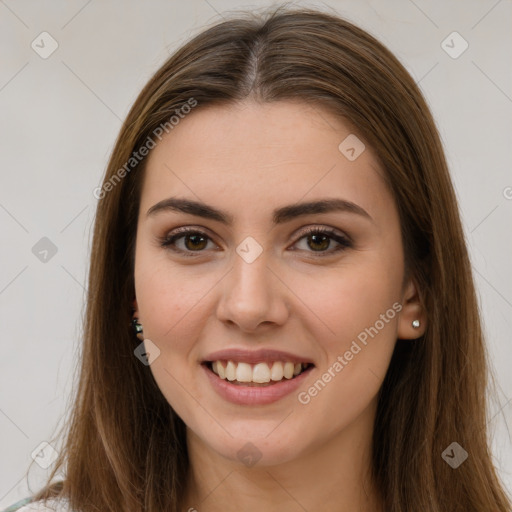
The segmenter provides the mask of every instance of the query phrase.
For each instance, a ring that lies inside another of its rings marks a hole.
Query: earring
[[[134,333],[139,340],[144,341],[143,330],[142,324],[139,323],[139,319],[135,317],[134,317],[131,322],[132,330],[133,328]]]
[[[416,329],[420,327],[420,321],[417,319],[416,319],[412,321],[412,327]]]

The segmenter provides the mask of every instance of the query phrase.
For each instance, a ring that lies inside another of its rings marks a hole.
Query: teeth
[[[278,381],[282,380],[284,375],[283,368],[283,364],[280,362],[275,362],[272,367],[271,373],[271,377],[272,381]]]
[[[246,363],[238,363],[236,370],[236,380],[240,382],[251,382],[252,380],[252,369],[250,365]]]
[[[293,377],[294,369],[294,364],[290,362],[286,362],[284,365],[284,376],[286,379],[290,379]]]
[[[226,374],[225,369],[221,363],[222,362],[218,361],[215,370],[214,368],[214,372],[218,374],[220,378],[225,379],[226,379]]]
[[[266,363],[257,363],[252,370],[252,381],[258,383],[265,383],[270,382],[270,369]]]
[[[226,379],[230,381],[234,381],[236,378],[236,368],[235,364],[231,361],[230,360],[227,364],[225,372],[226,378]]]
[[[212,371],[218,375],[221,379],[226,379],[231,382],[236,381],[242,383],[255,383],[264,384],[272,381],[276,382],[284,379],[291,379],[299,374],[306,368],[307,364],[275,361],[270,368],[267,363],[263,362],[258,363],[253,366],[251,364],[243,362],[236,363],[232,361],[227,361],[227,365],[224,361],[214,361],[212,364]]]

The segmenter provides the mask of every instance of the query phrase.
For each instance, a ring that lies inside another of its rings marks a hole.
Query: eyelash
[[[352,243],[349,238],[339,235],[337,232],[330,228],[324,228],[314,227],[306,230],[302,233],[295,243],[308,236],[317,235],[324,235],[340,244],[336,249],[329,251],[306,251],[314,254],[319,257],[325,257],[346,249],[352,247]],[[211,240],[211,239],[205,232],[192,228],[180,228],[173,233],[159,239],[161,247],[180,253],[187,257],[195,257],[205,250],[193,251],[178,249],[173,245],[177,240],[187,235],[199,235]]]

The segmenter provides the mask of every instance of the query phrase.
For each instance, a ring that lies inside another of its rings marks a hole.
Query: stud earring
[[[142,324],[139,323],[139,319],[135,317],[134,317],[131,322],[132,330],[133,328],[134,333],[139,340],[144,341],[143,330]]]
[[[412,321],[412,327],[416,329],[420,327],[420,321],[417,319],[416,319]]]

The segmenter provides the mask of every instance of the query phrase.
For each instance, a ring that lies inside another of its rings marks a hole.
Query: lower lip
[[[265,405],[275,402],[292,393],[296,390],[307,377],[310,372],[314,367],[312,366],[293,379],[284,379],[274,384],[266,386],[246,386],[238,384],[232,384],[229,380],[222,379],[205,365],[203,363],[202,367],[210,381],[215,391],[223,398],[233,403],[240,405]]]

